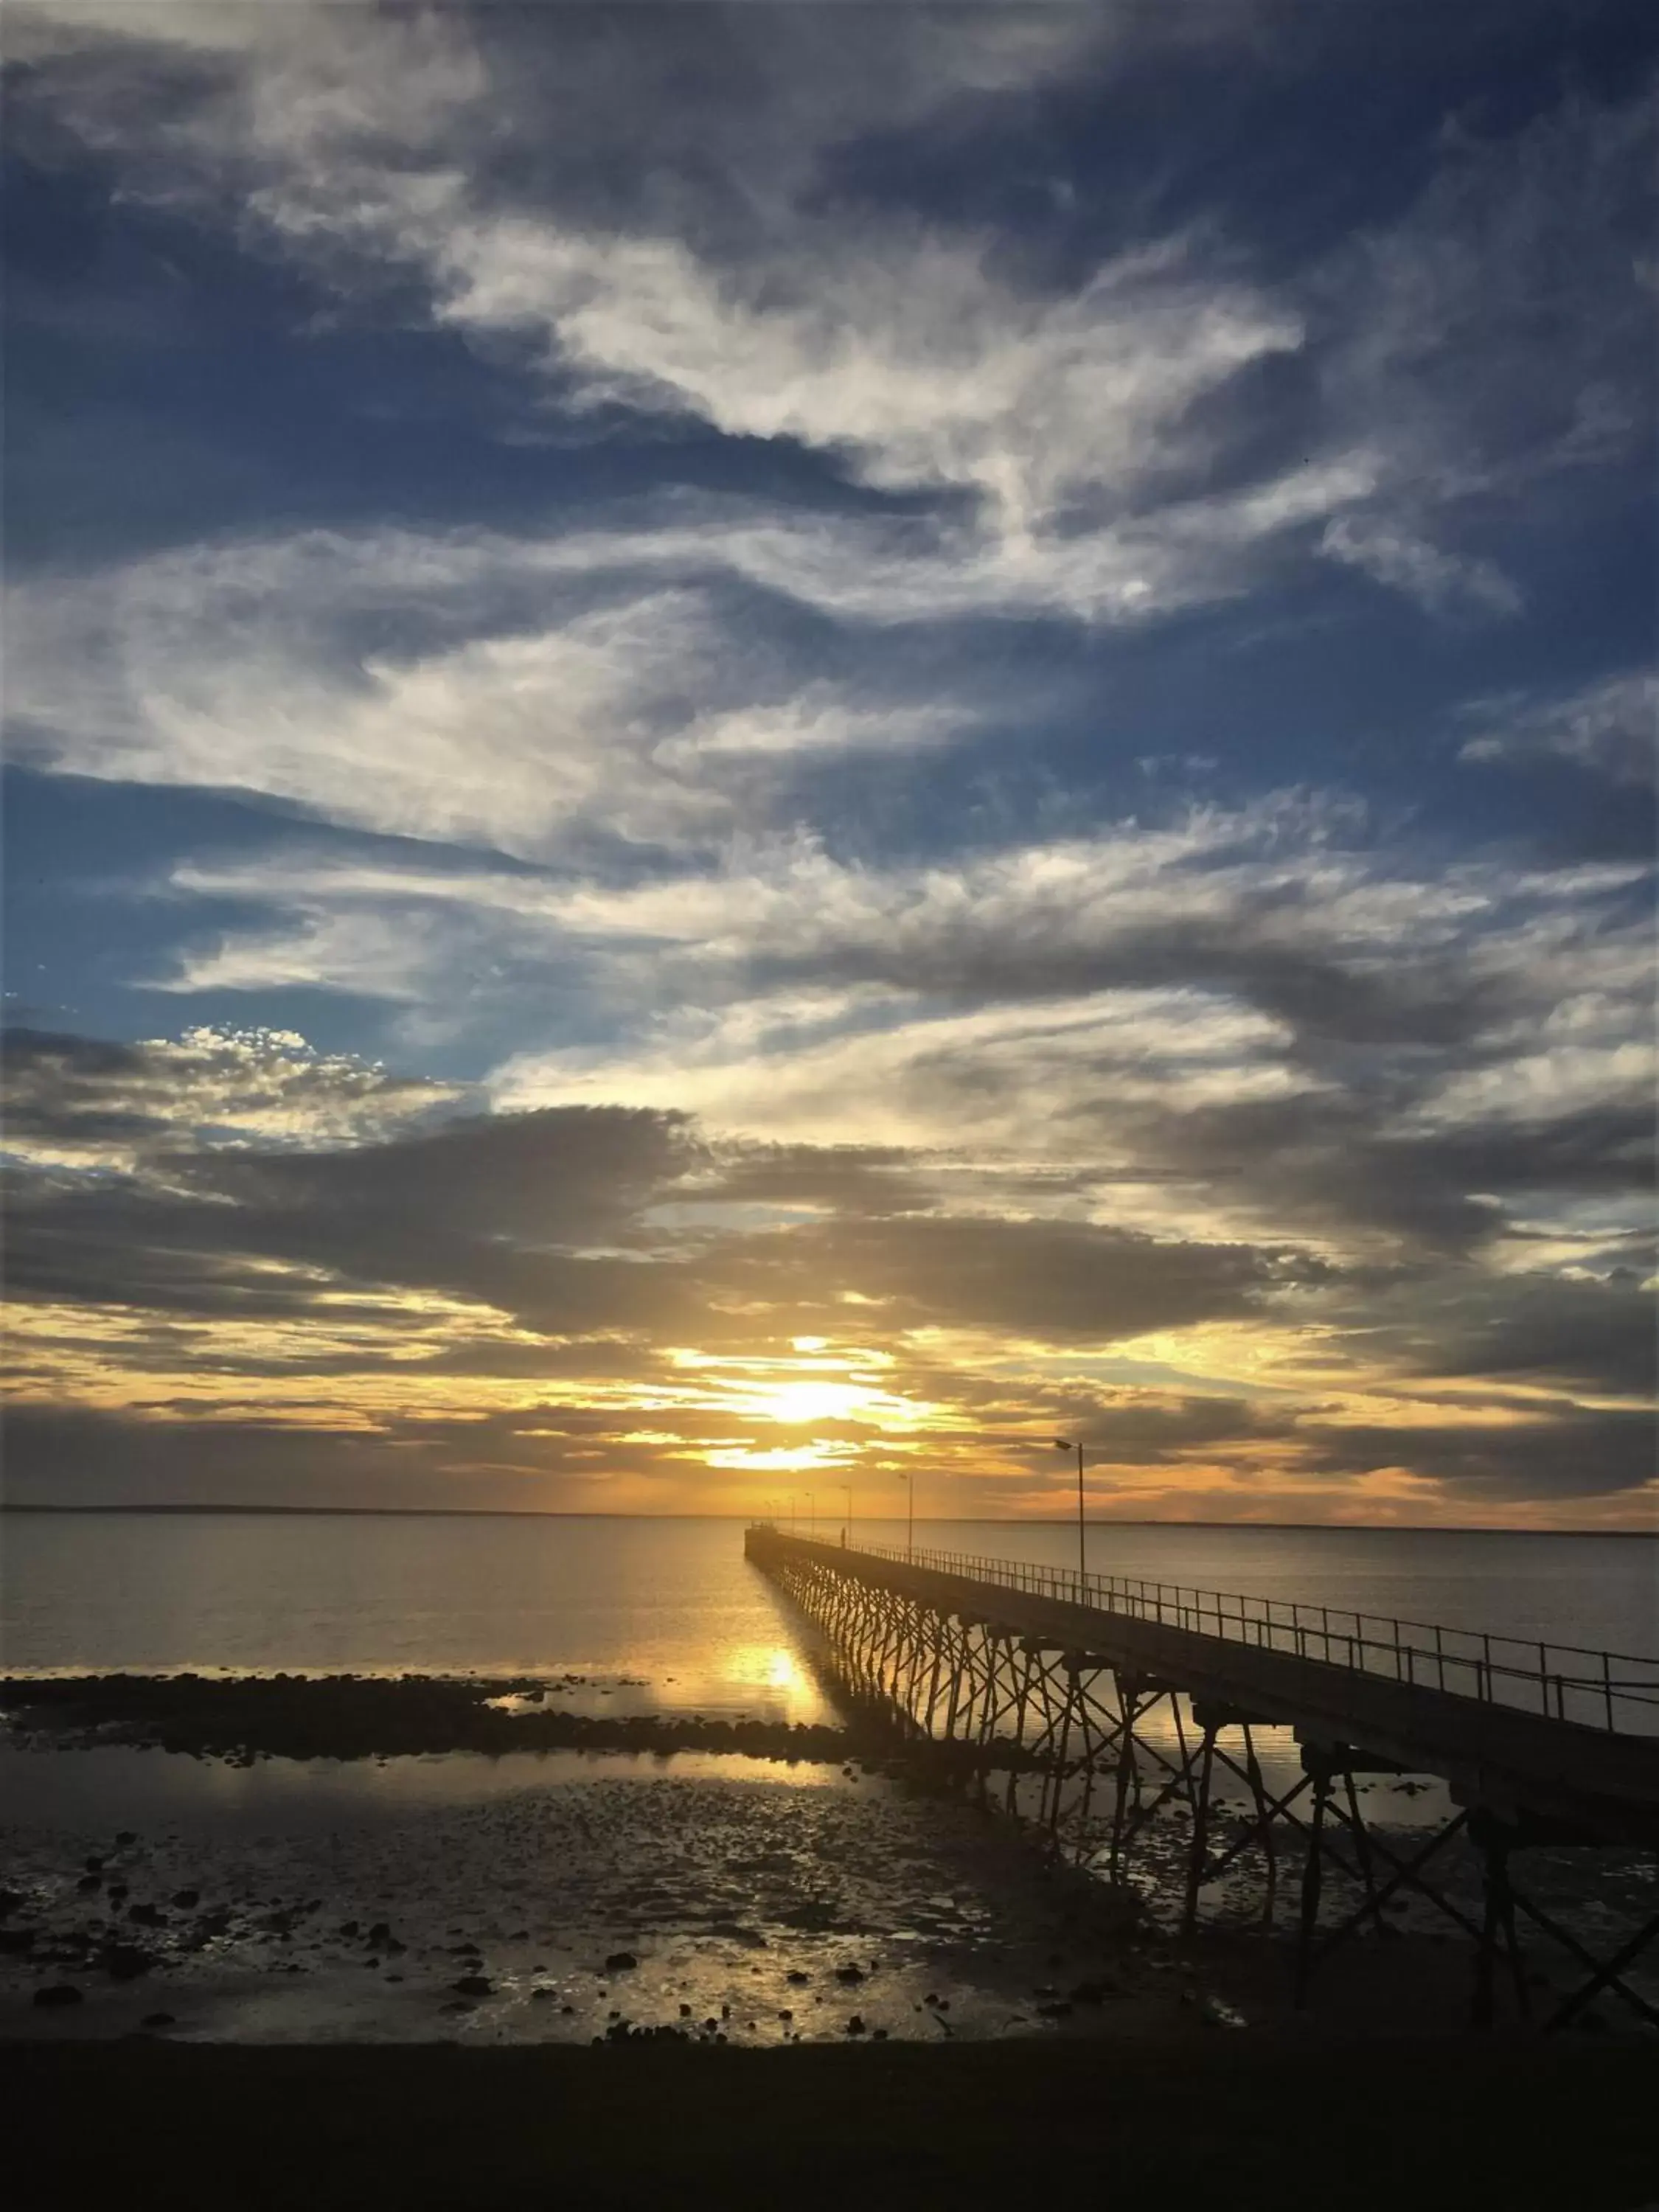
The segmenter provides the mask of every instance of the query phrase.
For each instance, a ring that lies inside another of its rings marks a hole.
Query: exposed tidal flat
[[[520,1683],[115,1680],[6,1685],[15,1741],[0,1758],[9,1816],[0,2011],[11,2034],[102,2038],[134,2032],[258,2040],[635,2040],[664,2033],[727,2045],[1068,2034],[1114,2025],[1139,2033],[1206,2033],[1241,2015],[1156,1939],[1133,1904],[1035,1854],[1019,1834],[867,1732],[782,1724],[545,1715]],[[461,1748],[476,1719],[492,1749]]]
[[[12,1741],[0,1753],[6,1868],[0,1902],[0,2034],[79,2041],[137,2034],[249,2042],[639,2042],[670,2038],[725,2045],[1103,2038],[1191,2045],[1217,2036],[1307,2042],[1406,2031],[1460,2034],[1468,2010],[1468,1958],[1430,1913],[1404,1911],[1382,1939],[1351,1947],[1322,1978],[1314,2014],[1292,2013],[1287,1940],[1261,1929],[1248,1868],[1209,1898],[1205,1929],[1183,1942],[1173,1931],[1188,1837],[1176,1807],[1154,1828],[1132,1887],[1116,1888],[1051,1856],[938,1747],[904,1747],[868,1718],[853,1726],[603,1711],[617,1684],[593,1678],[201,1677],[17,1677],[0,1683]],[[1595,1896],[1570,1853],[1552,1901],[1565,1916],[1641,1907],[1653,1870],[1638,1858],[1596,1866]],[[1432,1792],[1409,1779],[1368,1784],[1403,1836],[1434,1818]]]

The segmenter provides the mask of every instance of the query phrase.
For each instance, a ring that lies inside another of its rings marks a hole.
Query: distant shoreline
[[[657,1514],[572,1512],[550,1509],[160,1503],[63,1504],[0,1501],[0,1515],[95,1515],[318,1517],[607,1519],[621,1522],[702,1521],[744,1525],[757,1516],[746,1514]],[[1545,1538],[1607,1537],[1659,1540],[1659,1529],[1531,1528],[1492,1524],[1212,1520],[1114,1516],[1088,1521],[1091,1530],[1124,1528],[1317,1531],[1369,1534],[1484,1534]],[[917,1527],[979,1525],[1013,1528],[1076,1528],[1072,1516],[1002,1518],[963,1515],[917,1519]],[[858,1522],[902,1528],[904,1519],[859,1516]],[[839,1521],[820,1514],[826,1526],[840,1526]]]

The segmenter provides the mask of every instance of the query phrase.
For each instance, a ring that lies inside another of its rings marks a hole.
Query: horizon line
[[[702,1520],[750,1523],[765,1517],[749,1513],[648,1513],[508,1507],[336,1505],[164,1502],[78,1504],[0,1499],[0,1514],[218,1515],[236,1516],[395,1517],[601,1519],[624,1521]],[[1259,1520],[1112,1516],[1086,1521],[1090,1528],[1133,1528],[1285,1530],[1334,1530],[1353,1533],[1475,1534],[1535,1536],[1602,1536],[1659,1539],[1659,1529],[1633,1527],[1565,1528],[1482,1523]],[[915,1516],[922,1525],[958,1523],[1000,1527],[1076,1528],[1075,1516],[995,1516],[960,1515]],[[905,1516],[856,1516],[850,1526],[862,1522],[902,1527]],[[828,1526],[841,1526],[839,1516],[818,1516]]]

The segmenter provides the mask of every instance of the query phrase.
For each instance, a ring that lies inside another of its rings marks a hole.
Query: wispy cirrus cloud
[[[958,516],[956,587],[1113,621],[1224,592],[1305,525],[1326,526],[1323,550],[1430,605],[1512,613],[1520,594],[1481,546],[1438,544],[1437,515],[1462,514],[1529,474],[1627,445],[1638,428],[1643,309],[1618,243],[1641,196],[1642,103],[1598,111],[1582,101],[1505,140],[1462,131],[1413,209],[1285,283],[1252,275],[1248,256],[1190,227],[1140,239],[1059,281],[981,224],[865,205],[824,182],[837,155],[875,136],[1052,85],[1069,69],[1140,66],[1168,36],[1140,10],[966,21],[905,10],[854,70],[817,16],[769,23],[718,14],[704,25],[731,67],[690,69],[678,26],[652,56],[574,16],[537,27],[558,66],[526,73],[513,25],[486,12],[265,9],[256,33],[233,10],[137,11],[131,39],[119,11],[25,10],[45,106],[131,167],[133,189],[213,221],[232,209],[250,236],[315,270],[344,304],[387,282],[420,287],[434,324],[519,350],[565,416],[685,414],[727,437],[794,442],[876,492],[939,495]],[[1240,477],[1222,398],[1277,356],[1308,355],[1303,419],[1279,459]],[[200,76],[167,79],[168,129],[135,137],[131,94],[167,41],[212,59]],[[624,100],[653,156],[623,179],[595,139],[593,118]],[[1559,301],[1561,337],[1516,381],[1506,331],[1536,313],[1540,289]],[[1178,34],[1220,50],[1253,27],[1236,11],[1205,10]],[[505,117],[538,147],[533,161],[492,161]],[[1593,267],[1560,253],[1589,218],[1608,236]]]
[[[719,543],[668,577],[672,543],[640,574],[637,540],[514,541],[493,535],[319,534],[189,550],[77,580],[21,584],[11,595],[7,625],[15,647],[9,702],[18,756],[65,773],[241,791],[300,806],[337,824],[544,859],[584,837],[710,848],[772,811],[793,769],[839,754],[932,747],[975,729],[983,705],[843,677],[796,665],[750,610],[718,600]]]
[[[1463,759],[1486,763],[1516,763],[1554,759],[1569,763],[1624,786],[1652,787],[1659,779],[1659,677],[1646,670],[1614,674],[1566,696],[1541,699],[1519,695],[1480,701],[1464,709],[1464,720],[1484,726],[1462,747]]]
[[[1332,559],[1363,571],[1382,585],[1401,591],[1433,612],[1454,612],[1463,607],[1501,614],[1516,614],[1523,604],[1520,592],[1492,560],[1454,555],[1397,526],[1383,523],[1358,525],[1345,517],[1328,524],[1320,540],[1321,550]]]

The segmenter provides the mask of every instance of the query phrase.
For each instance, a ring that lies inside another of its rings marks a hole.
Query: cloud
[[[150,1186],[41,1179],[18,1190],[10,1244],[10,1279],[18,1295],[108,1298],[213,1316],[246,1312],[249,1289],[271,1291],[268,1266],[319,1271],[346,1289],[419,1289],[486,1304],[544,1334],[645,1328],[684,1331],[706,1341],[762,1332],[788,1337],[848,1291],[884,1306],[886,1327],[1024,1325],[1040,1334],[1097,1338],[1242,1310],[1276,1279],[1272,1255],[1189,1243],[1164,1244],[1085,1224],[884,1212],[791,1219],[775,1189],[763,1198],[742,1152],[732,1188],[724,1188],[720,1159],[674,1115],[635,1109],[573,1108],[489,1118],[342,1150],[168,1152]],[[846,1184],[848,1154],[826,1157],[818,1176],[822,1198]],[[773,1218],[758,1231],[742,1212],[760,1204]]]
[[[1363,129],[1323,120],[1325,37],[1255,8],[880,10],[849,40],[843,11],[64,4],[13,7],[13,144],[129,246],[216,274],[201,327],[271,341],[244,399],[203,434],[254,446],[302,360],[306,401],[373,441],[411,372],[441,424],[518,441],[512,501],[442,453],[399,465],[395,519],[354,466],[180,547],[147,510],[108,552],[16,566],[6,616],[13,758],[58,781],[40,805],[134,819],[64,860],[133,919],[97,985],[185,998],[331,991],[331,1026],[483,1078],[425,1085],[272,1028],[124,1045],[27,1035],[14,1040],[12,1246],[30,1480],[76,1482],[70,1456],[205,1495],[216,1452],[308,1498],[400,1462],[410,1499],[465,1479],[499,1498],[749,1504],[762,1469],[902,1461],[1028,1511],[1053,1501],[1023,1442],[1084,1432],[1113,1456],[1115,1496],[1160,1511],[1632,1514],[1641,1497],[1631,1415],[1651,1391],[1651,867],[1549,864],[1572,840],[1526,810],[1543,787],[1626,815],[1651,775],[1652,681],[1624,659],[1590,678],[1600,624],[1563,611],[1565,574],[1607,574],[1650,448],[1644,102],[1564,93],[1534,70],[1501,106],[1429,124],[1447,48],[1428,30]],[[1209,99],[1238,70],[1291,134],[1130,178],[1139,109]],[[1472,827],[1474,779],[1443,776],[1449,717],[1468,760],[1576,764],[1586,775],[1491,780],[1495,814]],[[1281,180],[1334,157],[1345,189],[1285,220]]]
[[[428,1096],[389,1097],[340,1144],[338,1114],[369,1112],[376,1091],[365,1071],[314,1073],[301,1107],[264,1072],[225,1088],[236,1054],[110,1048],[58,1038],[27,1048],[21,1069],[39,1160],[14,1188],[8,1247],[30,1481],[89,1423],[158,1425],[189,1434],[172,1461],[149,1426],[134,1468],[172,1466],[188,1487],[204,1434],[375,1438],[410,1451],[408,1502],[433,1470],[491,1464],[501,1476],[587,1480],[597,1467],[652,1482],[678,1460],[738,1475],[779,1451],[881,1456],[911,1439],[968,1480],[998,1479],[1019,1437],[1083,1425],[1137,1496],[1154,1481],[1241,1510],[1290,1489],[1339,1501],[1346,1485],[1401,1472],[1443,1503],[1609,1496],[1638,1484],[1630,1419],[1566,1393],[1639,1395],[1653,1387],[1644,1297],[1634,1274],[1337,1266],[1295,1243],[1137,1231],[1075,1212],[1079,1186],[1027,1173],[982,1142],[955,1152],[733,1144],[666,1111],[567,1109],[431,1121]],[[369,1462],[337,1440],[325,1460],[356,1482]],[[1110,1381],[1114,1361],[1163,1372],[1161,1386]],[[1056,1380],[1044,1361],[1081,1363],[1085,1380]],[[1600,1439],[1611,1455],[1592,1474],[1581,1454]],[[288,1463],[272,1443],[252,1463]]]
[[[965,1142],[1083,1178],[1135,1226],[1182,1233],[1390,1237],[1467,1249],[1595,1194],[1639,1204],[1650,1177],[1650,871],[1637,865],[1517,870],[1507,857],[1377,842],[1363,812],[1304,795],[1284,794],[922,864],[838,859],[807,838],[736,844],[714,871],[653,868],[610,877],[332,854],[306,845],[175,872],[172,890],[274,908],[278,925],[187,949],[171,988],[283,978],[380,994],[485,1035],[522,1036],[525,1006],[556,988],[560,1042],[511,1046],[489,1085],[502,1108],[615,1104],[696,1113],[721,1137],[957,1152]]]
[[[1467,116],[1447,118],[1425,188],[1401,216],[1352,235],[1311,277],[1306,301],[1325,405],[1335,424],[1364,427],[1387,463],[1367,513],[1333,519],[1322,549],[1438,611],[1514,614],[1524,595],[1486,548],[1523,548],[1526,534],[1567,522],[1573,480],[1651,452],[1651,315],[1639,274],[1653,138],[1651,99],[1638,88],[1605,105],[1571,93],[1513,127],[1475,128]],[[1600,494],[1580,489],[1579,499],[1623,495],[1613,474]]]
[[[653,740],[668,732],[674,689],[711,647],[711,632],[694,599],[671,592],[584,612],[536,631],[456,636],[453,619],[470,597],[476,621],[483,549],[313,538],[288,544],[164,555],[82,586],[25,588],[9,626],[21,647],[10,712],[26,731],[25,751],[76,774],[254,792],[343,822],[404,836],[538,851],[598,820],[618,836],[673,839],[722,820],[719,795],[651,766]]]
[[[452,1109],[465,1093],[460,1085],[399,1075],[351,1055],[315,1052],[296,1033],[268,1030],[188,1029],[179,1039],[112,1042],[13,1027],[3,1035],[4,1139],[6,1152],[25,1161],[130,1170],[182,1144],[225,1148],[378,1139]]]
[[[639,37],[572,10],[58,7],[15,9],[30,64],[21,108],[112,166],[125,194],[301,265],[349,319],[386,300],[505,358],[547,435],[649,434],[665,415],[817,456],[820,472],[766,500],[668,497],[509,532],[380,527],[234,538],[16,586],[7,617],[14,756],[62,773],[248,793],[350,826],[545,860],[604,842],[702,854],[800,817],[802,781],[827,761],[941,751],[1020,708],[963,677],[948,641],[899,638],[989,615],[1129,629],[1273,586],[1310,555],[1360,571],[1435,613],[1507,615],[1522,603],[1493,520],[1523,489],[1640,447],[1645,314],[1627,250],[1645,145],[1643,106],[1568,100],[1508,136],[1452,132],[1417,201],[1308,265],[1282,269],[1212,222],[1152,228],[1080,255],[1011,252],[1006,232],[862,192],[850,153],[884,131],[963,131],[1085,71],[1105,89],[1171,37],[1215,55],[1254,26],[1207,9],[1170,34],[1139,11],[899,13],[851,63],[830,11],[706,11]],[[192,957],[175,981],[242,990],[325,975],[344,951],[317,918]],[[1291,366],[1290,421],[1263,445],[1262,391]],[[394,994],[401,947],[358,958]],[[865,652],[837,660],[823,624],[855,630]]]
[[[719,601],[702,582],[605,573],[644,550],[635,541],[524,542],[476,532],[425,538],[399,532],[312,533],[284,540],[202,545],[82,579],[16,586],[7,608],[13,652],[9,705],[18,757],[67,774],[251,793],[378,832],[544,858],[599,836],[637,845],[710,847],[786,805],[793,777],[836,755],[912,752],[967,737],[980,723],[984,702],[884,684],[878,666],[860,684],[794,665],[752,610]]]
[[[1568,1401],[1538,1407],[1534,1419],[1413,1427],[1407,1437],[1396,1430],[1342,1426],[1306,1432],[1318,1448],[1316,1459],[1329,1473],[1362,1475],[1393,1470],[1413,1473],[1453,1491],[1475,1515],[1493,1503],[1551,1498],[1565,1504],[1620,1494],[1632,1503],[1651,1498],[1654,1488],[1651,1411],[1589,1409]]]
[[[1455,1310],[1444,1312],[1439,1346],[1424,1349],[1422,1358],[1443,1371],[1498,1377],[1522,1377],[1562,1390],[1650,1401],[1659,1388],[1659,1331],[1656,1333],[1651,1289],[1634,1268],[1624,1267],[1605,1276],[1510,1275],[1477,1289],[1464,1285]]]
[[[1652,789],[1659,781],[1659,677],[1647,670],[1606,676],[1576,693],[1542,700],[1518,694],[1480,702],[1465,710],[1466,718],[1486,726],[1462,745],[1461,758],[1484,763],[1514,763],[1551,758],[1565,761],[1619,785]]]
[[[967,1329],[1053,1343],[1094,1344],[1248,1312],[1293,1274],[1280,1255],[1243,1246],[1155,1240],[1084,1222],[1042,1221],[961,1215],[835,1221],[745,1240],[726,1261],[738,1283],[769,1301],[827,1305],[848,1290],[880,1307],[884,1329]]]
[[[1247,291],[1188,272],[1177,245],[1133,254],[1099,270],[1079,292],[1056,301],[1025,296],[988,268],[988,240],[966,244],[885,222],[859,231],[797,222],[784,249],[738,271],[710,270],[683,241],[573,236],[540,221],[467,223],[444,208],[417,248],[405,232],[399,250],[417,252],[434,267],[440,319],[472,330],[532,331],[573,385],[575,403],[689,410],[728,435],[791,440],[849,457],[856,478],[878,490],[951,489],[974,494],[1000,535],[1017,541],[1054,523],[1085,489],[1126,501],[1170,461],[1181,421],[1194,400],[1255,362],[1300,343],[1295,318]]]
[[[1378,522],[1359,523],[1345,517],[1329,523],[1320,539],[1321,550],[1334,560],[1362,570],[1379,583],[1404,592],[1431,612],[1445,613],[1472,605],[1496,614],[1516,614],[1523,603],[1519,591],[1490,560],[1453,555],[1400,528]]]
[[[1085,73],[1102,89],[1170,43],[1219,56],[1255,29],[1255,10],[1187,9],[1173,32],[1139,9],[940,15],[912,9],[871,30],[852,68],[832,11],[701,11],[696,32],[669,16],[646,41],[573,12],[332,10],[268,9],[256,34],[231,10],[150,17],[149,33],[215,58],[203,78],[162,77],[168,129],[135,133],[136,92],[160,69],[144,44],[88,41],[118,18],[26,15],[43,56],[30,99],[126,167],[129,190],[261,240],[331,286],[343,307],[413,281],[432,321],[540,376],[551,420],[690,417],[731,440],[790,441],[876,494],[928,496],[945,535],[895,566],[906,588],[854,590],[867,606],[1042,605],[1091,621],[1129,622],[1238,590],[1322,526],[1324,550],[1425,602],[1512,612],[1518,592],[1485,552],[1440,545],[1437,517],[1537,472],[1606,458],[1638,435],[1641,318],[1618,246],[1640,197],[1641,103],[1601,110],[1579,101],[1506,137],[1455,137],[1414,207],[1315,266],[1264,281],[1246,246],[1201,222],[1137,236],[1086,261],[1012,252],[995,228],[861,195],[852,152],[895,130],[951,131]],[[1249,465],[1260,424],[1232,399],[1274,362],[1306,355],[1305,419],[1273,463]],[[1541,292],[1561,307],[1547,356],[1512,341]],[[805,530],[774,546],[799,581],[823,557]],[[1561,240],[1599,223],[1610,241],[1581,265]],[[1534,386],[1523,394],[1509,364],[1525,353]]]
[[[848,868],[808,848],[697,883],[550,890],[552,912],[589,945],[646,945],[666,988],[654,1018],[627,1038],[514,1054],[496,1073],[497,1096],[517,1105],[617,1095],[659,1104],[678,1097],[718,1126],[766,1135],[950,1146],[969,1127],[983,1141],[1112,1172],[1150,1168],[1272,1217],[1364,1224],[1462,1241],[1490,1233],[1498,1218],[1479,1194],[1590,1184],[1640,1186],[1643,1048],[1631,1039],[1649,988],[1650,951],[1638,870],[1517,872],[1480,858],[1419,873],[1320,809],[1263,803],[922,869]]]

